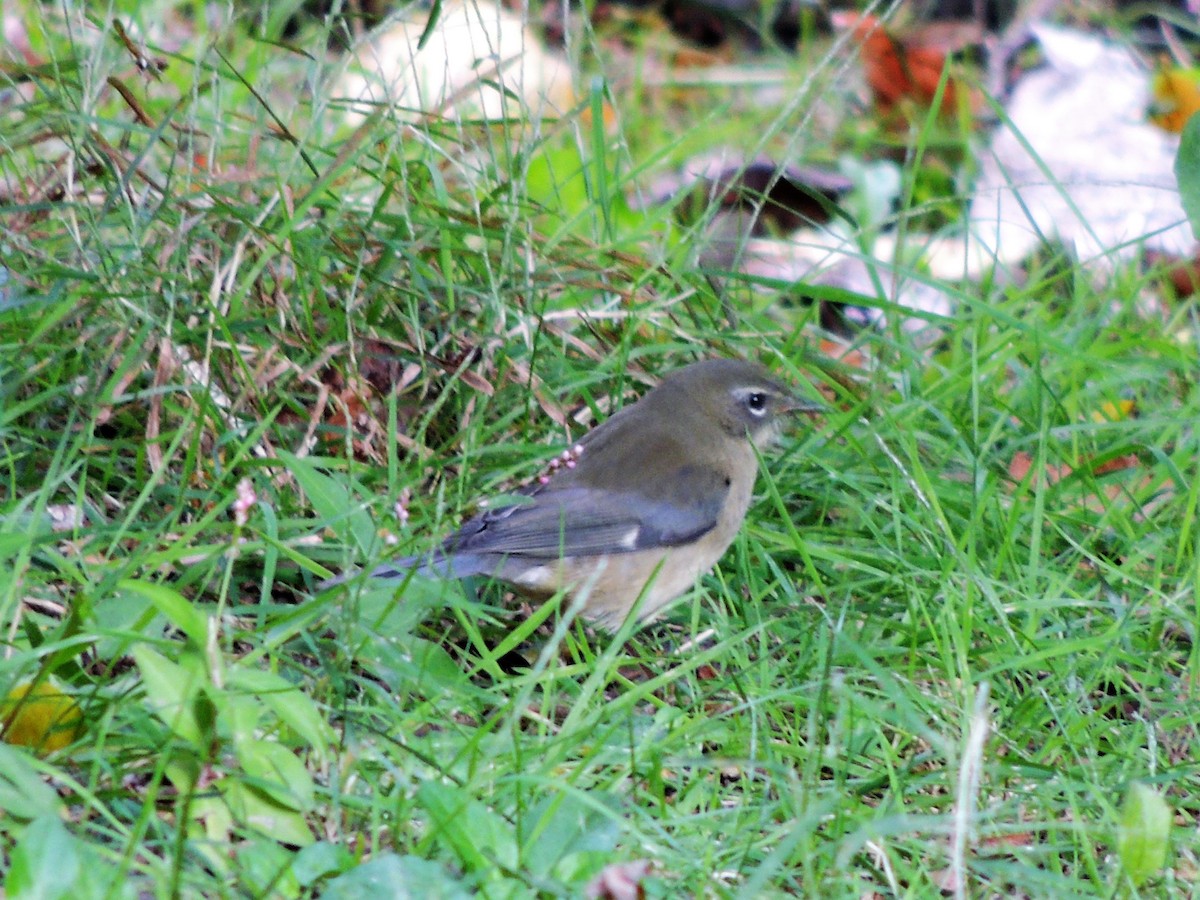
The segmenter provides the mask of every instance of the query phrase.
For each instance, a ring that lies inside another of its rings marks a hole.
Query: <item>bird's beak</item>
[[[825,404],[800,399],[799,397],[792,396],[785,399],[783,406],[783,411],[790,413],[815,414],[826,412],[828,408]]]

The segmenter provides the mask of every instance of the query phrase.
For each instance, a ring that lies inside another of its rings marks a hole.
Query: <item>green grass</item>
[[[855,336],[871,367],[835,363],[819,352],[814,312],[731,287],[733,316],[692,261],[691,237],[662,210],[634,216],[619,199],[634,177],[703,138],[705,116],[663,149],[662,122],[625,107],[620,153],[593,130],[581,131],[592,181],[549,190],[525,175],[532,160],[571,165],[562,138],[504,137],[429,125],[423,140],[379,122],[354,135],[325,104],[330,76],[312,27],[287,47],[247,38],[248,25],[183,29],[160,82],[139,75],[125,47],[81,20],[47,12],[34,69],[8,64],[0,115],[0,262],[7,274],[0,313],[0,696],[31,680],[66,691],[85,716],[77,738],[51,753],[0,744],[0,858],[9,896],[467,896],[578,896],[605,866],[649,861],[646,896],[934,896],[961,874],[965,896],[1187,896],[1196,873],[1197,757],[1197,329],[1191,305],[1145,313],[1146,276],[1123,269],[1103,285],[1067,264],[1035,268],[1022,285],[951,287],[959,308],[928,346],[887,327]],[[326,574],[429,546],[479,500],[536,476],[548,455],[669,370],[701,355],[750,355],[825,392],[829,414],[797,427],[768,459],[746,527],[720,565],[660,624],[613,638],[562,625],[553,604],[527,614],[498,592],[415,582],[402,593],[360,581],[317,592]],[[1158,863],[1157,797],[1172,810],[1165,866]],[[782,115],[758,138],[788,144],[795,120]],[[112,75],[136,97],[145,121],[105,82]],[[240,521],[233,506],[246,489],[256,498]]]

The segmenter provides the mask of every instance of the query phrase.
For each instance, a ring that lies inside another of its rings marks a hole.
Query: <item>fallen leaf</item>
[[[982,105],[981,99],[948,71],[949,61],[948,50],[962,49],[949,39],[953,29],[942,22],[942,29],[916,30],[903,37],[889,29],[874,15],[840,11],[830,16],[835,28],[851,31],[853,38],[858,44],[865,75],[878,110],[886,116],[897,112],[904,102],[913,103],[924,109],[932,107],[945,74],[945,81],[938,112],[947,117],[958,112],[960,102],[965,102],[969,110],[978,111]]]
[[[1097,476],[1140,467],[1140,461],[1136,454],[1125,454],[1104,461],[1093,466],[1082,467],[1090,470],[1092,475]],[[1017,451],[1009,463],[1009,477],[1016,482],[1022,482],[1034,469],[1033,455],[1025,451]],[[1047,463],[1043,471],[1047,484],[1053,485],[1078,471],[1080,467],[1073,467],[1067,463],[1055,464]]]
[[[982,849],[1002,849],[1010,847],[1025,848],[1034,846],[1037,842],[1034,832],[1025,831],[1006,834],[999,834],[981,838],[978,842],[978,846]]]
[[[606,866],[586,888],[584,896],[590,900],[641,900],[646,896],[642,883],[650,871],[650,861],[640,860]]]
[[[1077,30],[1038,24],[1031,26],[1047,64],[1023,75],[1012,91],[1003,119],[982,159],[970,213],[971,245],[945,258],[958,266],[930,267],[941,277],[963,277],[964,260],[969,270],[1018,264],[1042,242],[1060,240],[1074,257],[1101,270],[1138,253],[1143,247],[1188,256],[1196,244],[1183,208],[1174,167],[1180,139],[1144,121],[1151,83],[1143,64],[1127,47]]]
[[[1186,256],[1150,250],[1146,253],[1144,259],[1147,266],[1157,270],[1170,285],[1177,299],[1184,299],[1195,295],[1200,287],[1200,248],[1190,256]]]
[[[1136,403],[1132,400],[1120,400],[1115,402],[1111,401],[1103,403],[1100,408],[1091,413],[1092,420],[1097,423],[1125,421],[1136,413]]]
[[[820,352],[826,356],[852,368],[863,369],[867,368],[867,359],[861,350],[844,341],[828,338],[821,338],[818,345]]]
[[[1150,120],[1159,127],[1174,134],[1180,134],[1190,117],[1200,110],[1200,70],[1161,66],[1155,69],[1151,82],[1152,100],[1148,111]]]
[[[82,722],[82,712],[73,699],[50,681],[43,681],[34,685],[27,683],[19,684],[11,690],[0,705],[0,736],[9,744],[23,746],[45,753],[62,749],[72,743],[80,734]]]

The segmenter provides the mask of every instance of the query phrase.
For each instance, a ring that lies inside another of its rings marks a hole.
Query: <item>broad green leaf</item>
[[[238,779],[228,777],[221,780],[216,786],[220,791],[234,822],[244,827],[248,827],[279,842],[303,847],[313,843],[313,836],[302,814],[277,803],[268,795],[255,789]]]
[[[199,750],[205,746],[206,725],[199,713],[200,695],[205,679],[201,666],[195,659],[192,665],[184,666],[171,661],[148,646],[143,644],[133,648],[132,655],[141,674],[148,705],[153,713],[177,736]]]
[[[198,749],[191,753],[177,752],[172,753],[170,759],[164,767],[168,782],[172,785],[181,793],[186,793],[194,789],[199,782],[204,769],[201,756]],[[197,811],[200,804],[208,800],[204,797],[194,803],[191,810],[194,819],[202,819],[202,815]]]
[[[417,792],[417,801],[427,812],[431,820],[430,834],[451,851],[465,870],[478,874],[494,871],[498,862],[504,868],[516,870],[519,864],[518,851],[513,827],[500,816],[475,799],[463,788],[435,781],[423,782]]]
[[[275,900],[290,900],[299,896],[301,887],[296,878],[292,865],[293,851],[270,837],[253,837],[237,841],[235,850],[240,879],[249,895],[260,897],[269,897]]]
[[[375,525],[364,504],[347,486],[352,481],[349,475],[334,477],[321,470],[313,459],[299,457],[281,450],[278,455],[294,476],[318,515],[321,525],[331,528],[342,540],[355,546],[361,557],[368,557],[379,540]]]
[[[291,867],[293,875],[302,887],[312,887],[321,879],[347,871],[354,866],[354,857],[340,844],[321,841],[304,848],[294,856]]]
[[[234,749],[251,787],[268,795],[273,801],[289,809],[303,811],[312,808],[314,796],[314,787],[311,777],[296,754],[279,743],[262,740],[240,741]]]
[[[1174,168],[1183,208],[1192,227],[1193,233],[1200,239],[1200,114],[1194,114],[1187,122],[1182,132]]]
[[[389,637],[371,633],[368,643],[361,647],[357,655],[359,660],[397,691],[415,690],[428,695],[442,690],[450,694],[473,693],[474,687],[460,665],[438,644],[406,634]]]
[[[207,643],[207,617],[178,592],[164,585],[131,579],[120,581],[118,586],[123,589],[142,596],[148,600],[198,647],[203,648]]]
[[[160,638],[165,636],[172,625],[143,591],[116,589],[107,594],[101,602],[92,605],[91,615],[96,634],[95,653],[100,658],[120,658],[127,654],[132,643],[142,638]]]
[[[1172,811],[1162,796],[1147,785],[1136,783],[1130,787],[1122,806],[1118,835],[1118,854],[1122,869],[1135,886],[1141,885],[1161,871],[1166,864],[1172,820]]]
[[[50,900],[73,896],[75,883],[81,872],[77,842],[56,815],[47,815],[36,819],[28,825],[12,853],[10,866],[5,882],[5,895],[8,900]]]
[[[255,695],[238,691],[222,690],[214,695],[213,700],[221,726],[221,735],[235,743],[256,739],[261,733],[265,708]]]
[[[434,862],[410,856],[401,856],[383,853],[331,880],[321,894],[323,900],[374,900],[383,896],[395,900],[466,900],[473,896],[453,875]]]
[[[219,872],[229,866],[220,849],[230,842],[240,821],[225,800],[225,796],[210,791],[206,791],[195,795],[189,808],[191,819],[189,823],[189,835],[195,837],[203,835],[206,839],[197,842],[201,851],[207,860],[217,860],[215,867]]]
[[[227,673],[227,683],[230,689],[245,691],[269,708],[301,738],[311,750],[324,756],[334,738],[332,729],[313,701],[294,684],[274,673],[255,669],[236,668]]]
[[[33,765],[30,756],[26,751],[0,743],[0,807],[5,817],[18,820],[30,820],[45,816],[57,816],[62,806],[56,792],[48,786]]]
[[[645,210],[634,210],[626,200],[612,152],[599,140],[585,155],[573,140],[560,143],[551,142],[541,146],[531,158],[526,170],[525,183],[527,197],[541,212],[538,221],[540,229],[555,237],[572,234],[593,240],[602,235],[620,244],[645,239],[649,230],[665,227]]]
[[[32,545],[33,541],[29,536],[24,534],[2,533],[0,536],[0,560],[8,559],[15,556],[25,548]]]
[[[561,870],[560,864],[573,857],[591,854],[597,858],[593,869],[598,870],[604,865],[604,855],[615,849],[619,833],[615,818],[575,794],[557,791],[549,795],[519,818],[523,868],[538,876],[570,879],[573,874]]]
[[[465,600],[462,583],[452,580],[424,577],[417,575],[403,582],[367,579],[360,585],[355,585],[349,589],[350,602],[353,612],[352,623],[367,631],[391,635],[409,634],[434,611],[441,611],[470,601]]]

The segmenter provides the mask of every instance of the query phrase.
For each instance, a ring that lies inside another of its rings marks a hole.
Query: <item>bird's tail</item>
[[[378,566],[371,573],[372,578],[387,580],[407,579],[410,574],[428,578],[460,579],[483,574],[496,574],[497,562],[495,558],[469,553],[448,553],[438,549],[426,554],[400,558]]]
[[[425,554],[402,557],[379,565],[369,573],[369,578],[386,581],[404,581],[414,576],[428,578],[461,579],[479,575],[496,575],[498,567],[496,559],[474,554],[448,554],[439,549]],[[322,590],[342,584],[358,576],[361,570],[354,570],[335,577],[321,583],[318,588]]]
[[[414,575],[429,577],[440,574],[444,576],[447,563],[444,557],[435,552],[429,554],[409,556],[396,559],[380,565],[370,572],[370,577],[374,579],[389,580],[402,580]]]
[[[421,556],[402,557],[380,565],[370,572],[368,578],[393,581],[407,580],[411,575],[430,577],[439,573],[437,558],[439,554],[434,553]],[[320,583],[317,588],[321,591],[341,585],[361,575],[362,569],[352,569]]]

